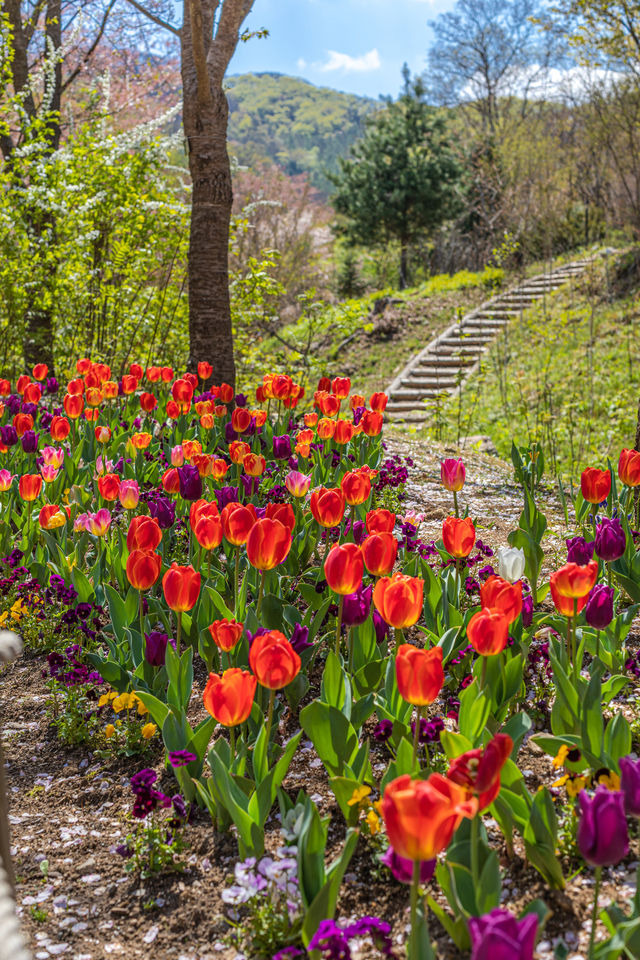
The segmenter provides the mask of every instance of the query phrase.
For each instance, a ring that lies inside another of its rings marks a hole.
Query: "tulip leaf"
[[[351,764],[358,750],[358,737],[356,731],[342,712],[333,706],[315,700],[300,712],[300,723],[305,733],[313,743],[318,754],[330,774],[336,776],[342,776],[345,764]]]
[[[460,694],[460,706],[458,726],[460,731],[471,743],[474,747],[478,745],[490,714],[491,700],[482,690],[478,690],[478,683],[472,683]]]
[[[465,918],[461,916],[453,917],[439,904],[435,901],[433,897],[429,896],[427,902],[429,907],[453,941],[458,949],[468,951],[470,948],[470,939]],[[446,872],[444,865],[438,865],[442,870]]]

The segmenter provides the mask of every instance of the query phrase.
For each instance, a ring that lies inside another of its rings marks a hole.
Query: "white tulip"
[[[511,582],[515,582],[521,578],[525,569],[525,555],[523,549],[512,547],[502,547],[498,549],[498,574],[503,578]]]

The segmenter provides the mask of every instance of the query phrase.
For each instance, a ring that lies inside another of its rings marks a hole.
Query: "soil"
[[[100,761],[87,747],[67,748],[57,740],[46,713],[47,692],[41,675],[45,657],[28,652],[2,670],[0,699],[19,916],[37,960],[60,956],[82,960],[147,957],[151,953],[159,960],[239,960],[240,954],[230,943],[221,891],[230,880],[237,857],[235,836],[214,832],[207,814],[197,810],[184,835],[188,843],[183,871],[142,881],[124,871],[124,860],[114,851],[131,829],[129,776],[143,766],[153,766],[162,776],[159,788],[170,794],[176,791],[175,781],[163,769],[161,750],[144,759]],[[594,880],[592,871],[573,864],[574,873],[564,891],[551,891],[524,858],[524,850],[516,844],[515,856],[509,860],[496,823],[485,817],[485,824],[502,861],[504,903],[517,912],[538,897],[552,910],[536,955],[548,959],[562,940],[571,958],[585,957]],[[377,865],[371,844],[362,839],[342,886],[338,916],[353,919],[375,914],[392,924],[397,958],[403,956],[408,922],[408,890]],[[494,548],[506,543],[508,532],[516,526],[521,506],[510,468],[496,458],[473,452],[466,452],[467,480],[462,499],[478,522],[478,535]],[[445,450],[437,445],[426,446],[397,432],[390,440],[388,452],[412,456],[413,461],[405,506],[426,514],[419,535],[426,540],[439,535],[441,519],[449,513],[450,503],[439,482],[439,462]],[[325,815],[332,815],[330,838],[335,853],[344,835],[344,826],[319,759],[304,741],[283,784],[292,797],[303,786]],[[613,899],[627,905],[634,893],[638,851],[634,840],[629,858],[618,867],[604,870],[602,905]],[[518,761],[530,789],[552,784],[559,774],[536,746],[525,742]],[[551,530],[544,544],[548,569],[556,563],[565,533],[561,510],[551,491],[542,491],[541,500]],[[440,960],[457,960],[461,956],[433,918],[431,924]],[[200,715],[205,673],[197,670],[192,703],[194,716]],[[282,844],[276,812],[269,824],[268,845],[270,850]],[[372,744],[373,770],[385,762],[385,746]],[[295,720],[286,710],[280,723],[283,736],[295,731]],[[638,647],[640,632],[635,625],[630,643]],[[626,706],[635,710],[635,703],[626,690]],[[365,948],[353,957],[375,956]],[[435,883],[428,891],[442,901]]]

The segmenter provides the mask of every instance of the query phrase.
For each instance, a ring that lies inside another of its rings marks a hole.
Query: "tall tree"
[[[332,178],[337,188],[331,200],[338,215],[337,230],[355,243],[375,244],[396,240],[400,245],[399,285],[402,290],[408,282],[408,252],[411,244],[434,229],[455,212],[458,199],[457,188],[461,170],[446,136],[444,120],[426,103],[424,85],[419,79],[412,82],[405,71],[405,88],[401,96],[368,121],[365,136],[352,148],[350,157],[340,162],[341,172]]]
[[[235,385],[235,367],[229,293],[228,257],[230,222],[233,198],[230,165],[227,149],[228,104],[223,87],[224,75],[241,36],[242,25],[253,5],[253,0],[183,0],[183,23],[179,29],[136,0],[128,0],[134,7],[148,16],[154,23],[171,31],[180,39],[183,98],[183,121],[192,185],[190,236],[188,261],[190,369],[195,369],[199,360],[207,360],[214,365],[214,379]]]

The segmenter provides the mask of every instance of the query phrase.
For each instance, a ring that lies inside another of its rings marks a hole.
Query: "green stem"
[[[238,611],[239,576],[239,566],[240,546],[235,546],[235,558],[234,581],[234,615],[237,619]]]
[[[592,517],[592,521],[594,536],[595,537],[597,530],[596,516],[597,512],[597,505],[592,505],[591,515]]]
[[[269,742],[273,720],[275,697],[275,690],[271,689],[269,693],[269,698],[266,729],[266,749],[268,753]]]
[[[177,612],[177,628],[176,647],[176,651],[179,658],[181,651],[181,637],[182,629],[181,612]]]
[[[412,767],[412,775],[416,775],[419,771],[418,760],[419,738],[420,732],[420,727],[422,715],[422,707],[418,705],[414,733],[413,744]]]
[[[259,618],[261,609],[264,590],[266,571],[262,569],[261,573],[259,589],[256,613]]]
[[[229,727],[230,743],[230,751],[231,767],[235,759],[236,742],[235,727]]]
[[[598,865],[595,872],[595,881],[594,898],[591,922],[591,927],[589,945],[588,956],[589,960],[593,960],[594,953],[595,937],[598,912],[598,903],[601,880],[602,868]]]
[[[474,893],[477,899],[479,892],[479,864],[478,860],[479,846],[479,816],[477,813],[471,820],[471,870]]]
[[[335,647],[336,656],[339,656],[340,652],[341,633],[343,610],[344,600],[344,596],[340,595],[338,612],[336,628],[336,649]]]
[[[486,682],[486,678],[488,657],[483,656],[482,663],[480,685],[480,691],[483,692],[485,688]]]
[[[143,649],[144,651],[144,636],[145,638],[144,629],[144,625],[143,602],[143,594],[141,590],[139,593],[139,617],[141,637],[142,641]]]
[[[567,646],[570,662],[572,672],[574,672],[574,656],[572,634],[572,617],[567,616]]]
[[[459,519],[459,510],[457,493],[454,489],[453,493],[455,517]]]

